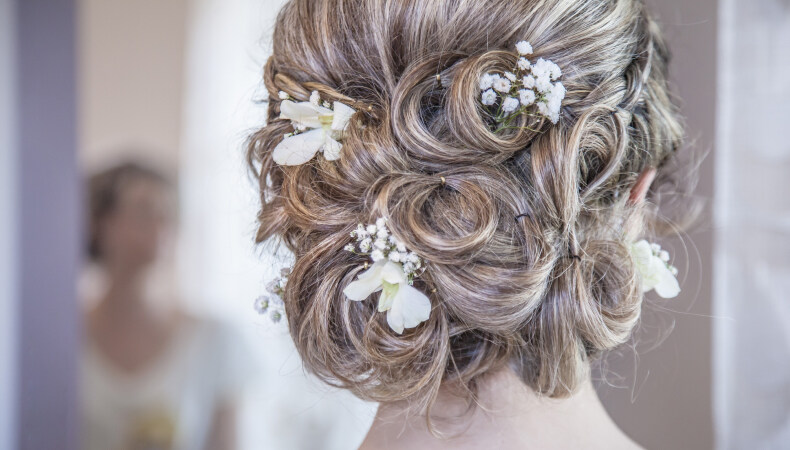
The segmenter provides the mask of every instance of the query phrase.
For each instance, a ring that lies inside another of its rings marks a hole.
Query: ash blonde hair
[[[349,389],[363,399],[385,402],[404,400],[428,408],[443,385],[473,389],[484,375],[509,364],[534,391],[554,398],[569,395],[586,378],[590,359],[626,341],[640,315],[642,293],[626,246],[653,221],[648,210],[628,203],[628,193],[641,171],[652,167],[661,172],[681,143],[682,129],[667,88],[667,49],[657,26],[640,0],[291,0],[278,15],[273,39],[274,50],[263,75],[270,97],[268,124],[252,136],[248,154],[261,183],[258,242],[277,236],[296,256],[284,300],[290,331],[307,368],[327,382]],[[414,285],[431,296],[433,310],[428,321],[400,336],[392,332],[373,300],[351,303],[341,292],[360,272],[364,258],[342,251],[356,225],[386,215],[392,233],[423,259],[429,268]],[[562,68],[567,94],[558,124],[543,123],[539,132],[514,128],[493,134],[490,117],[479,101],[478,79],[484,72],[510,70],[516,63],[515,42],[531,41],[537,57],[549,58]],[[280,90],[304,102],[315,89],[324,99],[345,101],[359,110],[344,139],[341,160],[330,162],[319,156],[308,164],[286,168],[272,162],[272,149],[292,129],[290,121],[278,119]]]

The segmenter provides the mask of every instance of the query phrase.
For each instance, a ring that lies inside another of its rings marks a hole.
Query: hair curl
[[[640,315],[642,295],[626,246],[653,220],[644,208],[628,203],[628,193],[642,170],[656,167],[660,173],[681,142],[682,127],[666,83],[668,52],[658,27],[640,0],[481,0],[477,1],[291,0],[277,16],[273,54],[265,66],[264,79],[270,96],[268,124],[251,137],[248,154],[260,181],[259,243],[277,235],[296,256],[284,300],[290,331],[307,368],[331,384],[350,389],[361,398],[383,402],[406,400],[428,408],[443,383],[474,388],[482,375],[509,364],[525,383],[541,394],[554,397],[570,395],[587,374],[589,359],[626,341]],[[432,298],[433,310],[429,320],[399,336],[391,331],[372,301],[351,303],[341,292],[360,272],[363,259],[342,250],[355,226],[380,216],[388,216],[391,232],[424,260],[428,268],[415,285]],[[532,42],[536,57],[547,57],[562,67],[567,92],[558,125],[543,121],[536,132],[526,128],[492,132],[492,119],[480,103],[477,83],[483,72],[513,68],[517,57],[512,50],[520,39]],[[330,163],[319,156],[302,166],[282,167],[272,162],[272,149],[292,129],[290,121],[278,119],[280,90],[302,101],[315,89],[324,99],[345,101],[359,110],[343,140],[342,159]]]

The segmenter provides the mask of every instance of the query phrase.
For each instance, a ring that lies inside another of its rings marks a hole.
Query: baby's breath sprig
[[[534,52],[528,41],[522,41],[516,44],[516,49],[519,55],[519,59],[514,70],[501,73],[485,73],[480,77],[479,86],[481,93],[481,101],[484,106],[495,109],[494,118],[497,125],[496,132],[509,128],[517,128],[511,126],[512,119],[522,114],[535,117],[544,117],[556,124],[559,120],[559,115],[562,102],[566,94],[566,90],[562,82],[557,81],[562,75],[561,69],[552,61],[540,58],[533,64],[526,57]],[[533,106],[537,109],[537,113],[529,111]]]
[[[364,225],[360,223],[349,235],[356,240],[356,244],[352,243],[345,246],[344,250],[357,254],[369,256],[374,263],[387,259],[393,262],[401,264],[404,272],[407,276],[409,285],[413,285],[413,279],[424,269],[422,259],[413,252],[409,252],[404,244],[399,241],[389,231],[386,225],[386,219],[380,217],[375,224]]]
[[[273,323],[277,323],[281,321],[284,316],[285,312],[283,299],[288,278],[290,274],[290,268],[282,268],[279,276],[267,284],[266,289],[268,293],[257,298],[254,303],[254,307],[257,312],[262,315],[268,314]]]

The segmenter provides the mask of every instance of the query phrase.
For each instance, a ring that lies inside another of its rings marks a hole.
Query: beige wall
[[[177,171],[181,125],[184,50],[185,44],[188,0],[78,0],[79,37],[79,146],[81,165],[89,170],[109,164],[118,159],[128,156],[124,149],[130,147],[137,149],[133,156],[144,159],[172,173]]]
[[[670,240],[680,270],[683,291],[679,297],[670,301],[646,305],[641,326],[634,342],[638,356],[628,347],[609,358],[608,379],[620,387],[604,386],[599,391],[603,401],[617,423],[636,440],[649,449],[708,449],[714,446],[712,410],[712,328],[715,320],[712,316],[712,297],[713,233],[710,207],[713,195],[713,170],[715,157],[717,65],[718,0],[647,0],[659,17],[673,53],[672,76],[687,121],[688,141],[693,145],[685,151],[710,152],[700,168],[700,182],[695,194],[705,200],[707,207],[699,224],[682,241]],[[671,330],[668,338],[661,343],[657,340]]]

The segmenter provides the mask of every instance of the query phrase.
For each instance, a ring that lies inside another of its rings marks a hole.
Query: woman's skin
[[[469,411],[465,401],[449,392],[441,392],[433,408],[432,417],[434,428],[446,437],[437,439],[429,430],[424,416],[408,416],[406,412],[408,405],[401,403],[386,404],[380,407],[370,431],[359,450],[409,449],[414,450],[545,449],[639,449],[640,447],[623,433],[610,418],[599,400],[591,382],[587,381],[572,398],[557,400],[539,397],[519,379],[513,371],[507,368],[486,377],[480,389],[477,406]]]
[[[436,437],[429,428],[425,416],[409,414],[409,404],[402,402],[381,405],[370,430],[359,450],[408,449],[412,450],[545,449],[640,449],[640,446],[623,433],[612,420],[601,403],[589,378],[572,397],[565,399],[551,399],[540,397],[522,382],[511,369],[505,368],[482,379],[475,408],[469,409],[466,401],[446,389],[442,390],[432,408],[431,417],[434,430],[442,433],[443,438]],[[655,176],[655,169],[648,168],[641,173],[629,196],[629,202],[634,205],[643,202]]]
[[[85,322],[87,336],[100,353],[120,372],[133,376],[143,371],[162,357],[179,328],[187,325],[188,318],[173,309],[154,308],[146,295],[145,284],[152,266],[158,260],[163,241],[172,225],[171,214],[174,202],[169,188],[155,181],[141,179],[129,181],[121,190],[116,209],[102,219],[98,226],[98,239],[101,258],[100,263],[107,275],[109,285],[96,307],[87,312]],[[214,412],[214,423],[209,439],[209,449],[234,449],[234,415],[230,402],[222,402]]]

